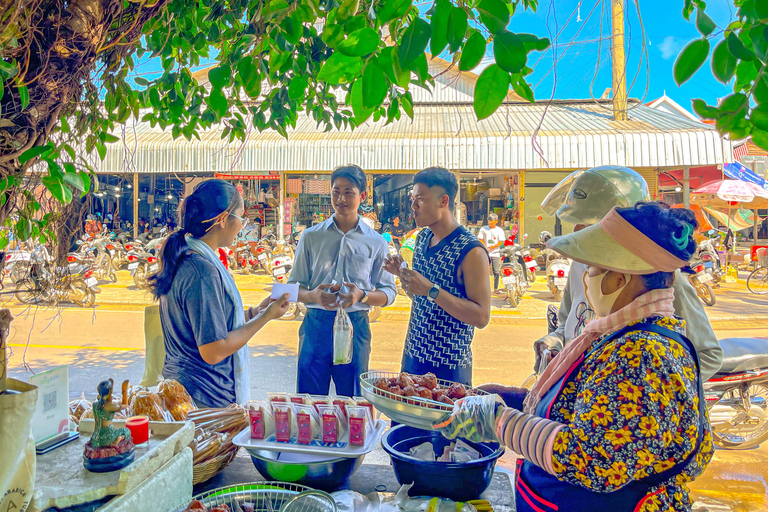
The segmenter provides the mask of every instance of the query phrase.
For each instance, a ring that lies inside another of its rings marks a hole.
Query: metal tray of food
[[[298,484],[278,482],[255,482],[247,484],[242,484],[214,489],[194,496],[190,503],[186,503],[174,509],[174,512],[183,512],[190,510],[191,502],[197,500],[209,509],[226,504],[232,512],[239,510],[254,510],[254,512],[278,512],[285,503],[300,493],[310,491],[311,488]]]
[[[360,380],[363,397],[372,403],[374,407],[394,421],[416,428],[427,430],[434,430],[434,425],[444,420],[446,416],[453,411],[454,406],[430,399],[412,396],[404,397],[383,389],[376,387],[376,383],[381,379],[399,378],[401,374],[389,372],[368,372],[360,375]],[[438,386],[442,388],[449,388],[457,383],[440,379],[436,379]],[[469,395],[486,395],[484,391],[469,387],[464,387]]]

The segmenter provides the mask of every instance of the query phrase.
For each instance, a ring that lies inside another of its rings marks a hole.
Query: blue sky
[[[538,100],[552,97],[554,78],[553,66],[555,51],[559,60],[556,67],[557,80],[554,95],[558,99],[584,99],[590,97],[590,87],[600,55],[600,65],[592,90],[595,97],[600,97],[606,88],[611,87],[610,18],[610,0],[540,0],[538,11],[534,13],[519,10],[512,20],[509,29],[515,32],[527,32],[551,39],[557,45],[546,52],[532,54],[528,64],[534,68],[534,73],[528,77]],[[683,0],[638,0],[646,36],[650,73],[646,72],[645,63],[628,95],[632,98],[643,99],[647,102],[666,94],[690,112],[691,98],[702,98],[710,104],[716,104],[717,98],[727,95],[731,89],[715,80],[707,63],[689,82],[680,87],[675,84],[672,73],[674,60],[686,43],[699,36],[694,24],[686,21],[682,16]],[[625,36],[628,61],[628,85],[632,82],[637,70],[642,48],[642,34],[634,0],[626,0],[626,29]],[[720,28],[724,27],[734,18],[735,10],[729,0],[710,0],[707,11]],[[144,57],[135,71],[150,80],[159,76],[161,69],[159,60],[149,61]],[[601,10],[604,3],[605,9],[603,16],[601,43]],[[433,2],[417,2],[425,6]],[[492,54],[490,44],[487,53]]]

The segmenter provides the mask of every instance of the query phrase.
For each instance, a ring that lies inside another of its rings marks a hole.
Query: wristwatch
[[[369,298],[368,292],[364,290],[363,291],[364,295],[362,299],[359,301],[364,304],[365,304],[368,302]]]
[[[439,294],[441,287],[437,284],[433,284],[432,288],[430,290],[427,295],[427,297],[430,302],[434,302],[437,298]]]

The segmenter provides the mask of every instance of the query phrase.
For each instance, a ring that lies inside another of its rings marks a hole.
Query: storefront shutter
[[[657,197],[658,191],[658,169],[647,169],[643,170],[635,169],[645,179],[648,184],[652,201],[653,200],[660,200],[660,197]]]

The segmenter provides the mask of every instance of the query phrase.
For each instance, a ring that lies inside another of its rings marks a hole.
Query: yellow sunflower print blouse
[[[557,479],[598,492],[609,492],[619,489],[628,483],[665,470],[686,459],[695,447],[699,421],[699,401],[695,362],[685,347],[669,338],[650,332],[634,332],[609,342],[602,348],[589,355],[577,375],[572,375],[551,408],[550,419],[568,425],[555,436],[553,462]],[[701,474],[712,459],[713,447],[709,419],[705,416],[705,435],[698,453],[681,474],[670,481],[651,489],[639,512],[692,510],[686,484]],[[685,335],[685,321],[676,317],[653,317],[645,320]]]

